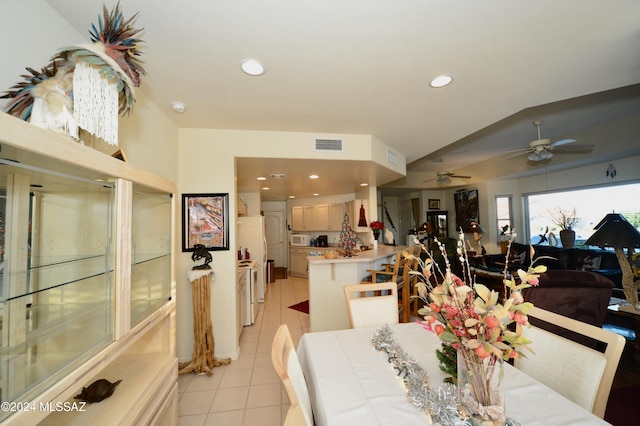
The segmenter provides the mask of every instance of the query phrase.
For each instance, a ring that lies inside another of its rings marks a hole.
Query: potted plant
[[[375,240],[378,240],[379,236],[381,232],[384,228],[384,222],[380,221],[372,221],[370,224],[374,237]]]
[[[577,222],[576,209],[569,210],[558,207],[549,213],[552,220],[560,229],[559,233],[563,248],[573,248],[575,241],[575,232],[572,228]]]

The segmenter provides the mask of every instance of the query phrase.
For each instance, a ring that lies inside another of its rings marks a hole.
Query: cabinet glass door
[[[0,397],[2,401],[26,401],[52,385],[113,341],[114,315],[114,282],[112,244],[114,189],[112,184],[50,171],[15,161],[0,159],[0,335]],[[0,411],[0,419],[11,413]]]
[[[172,240],[171,226],[172,220],[172,199],[171,194],[161,193],[139,186],[134,185],[132,199],[132,236],[131,323],[132,327],[139,323],[150,314],[166,303],[171,297],[172,258],[171,254]]]

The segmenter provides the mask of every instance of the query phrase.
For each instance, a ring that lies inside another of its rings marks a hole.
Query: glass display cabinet
[[[0,411],[0,424],[122,424],[177,423],[177,360],[175,350],[175,283],[173,263],[173,221],[175,185],[169,181],[60,136],[0,112],[0,389],[0,400],[17,409]],[[121,381],[107,405],[88,404],[83,412],[52,410],[56,403],[75,402],[74,396],[98,378]],[[18,404],[28,404],[28,410],[18,408]]]
[[[426,219],[429,224],[431,224],[432,230],[430,234],[430,238],[436,237],[441,238],[448,238],[448,211],[426,211]]]

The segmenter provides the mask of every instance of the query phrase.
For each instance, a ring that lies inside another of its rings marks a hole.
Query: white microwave
[[[294,246],[309,246],[310,244],[311,239],[310,235],[304,234],[292,234],[290,237],[290,244]]]

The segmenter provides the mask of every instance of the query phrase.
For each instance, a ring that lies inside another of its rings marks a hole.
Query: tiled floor
[[[288,406],[288,399],[280,380],[273,369],[270,350],[273,337],[278,326],[283,323],[287,324],[296,345],[303,333],[309,331],[309,315],[287,308],[308,298],[308,283],[306,279],[291,277],[287,279],[279,279],[269,285],[264,304],[260,304],[256,324],[244,328],[240,341],[240,358],[229,365],[215,368],[212,376],[190,374],[179,377],[179,398],[178,413],[180,426],[219,426],[282,425]]]

